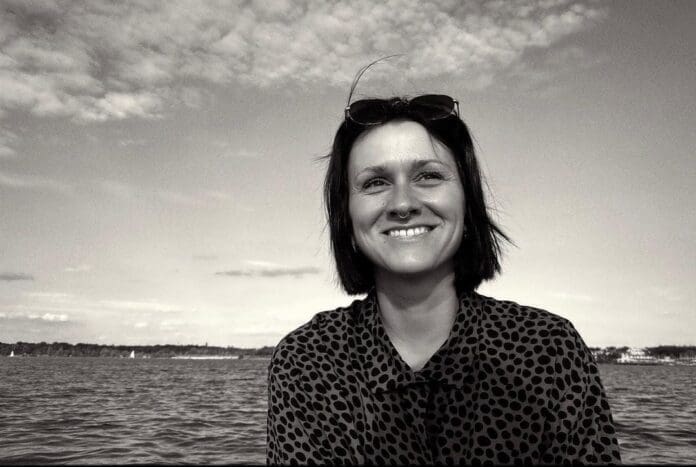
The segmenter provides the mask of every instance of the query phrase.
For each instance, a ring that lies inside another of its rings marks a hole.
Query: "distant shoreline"
[[[52,343],[41,342],[37,343],[18,342],[13,344],[0,342],[0,356],[59,357],[99,357],[122,358],[208,358],[212,359],[231,358],[238,359],[260,357],[271,357],[274,347],[267,346],[259,348],[240,348],[232,346],[225,347],[202,345],[173,345],[169,344],[157,345],[110,345],[78,343],[74,344],[56,342]]]
[[[240,348],[232,346],[184,345],[161,344],[155,345],[111,345],[79,343],[75,344],[57,342],[51,343],[29,343],[20,341],[15,343],[0,343],[0,357],[90,357],[125,358],[147,359],[152,358],[203,359],[232,359],[271,358],[274,349],[271,345],[258,348]],[[638,348],[625,346],[621,347],[591,347],[590,350],[597,363],[612,364],[645,365],[696,365],[696,346],[660,345],[662,346]]]

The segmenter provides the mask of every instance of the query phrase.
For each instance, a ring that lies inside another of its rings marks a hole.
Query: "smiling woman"
[[[354,239],[359,250],[370,259],[376,275],[411,274],[426,271],[430,274],[439,269],[453,270],[453,257],[461,242],[464,229],[465,196],[454,157],[449,149],[441,143],[432,139],[423,126],[411,120],[393,120],[361,135],[354,143],[348,163],[349,194],[349,213],[352,221]]]
[[[500,241],[508,239],[487,214],[478,166],[468,128],[459,117],[458,102],[446,95],[425,95],[410,99],[402,97],[356,101],[345,109],[345,118],[335,137],[326,177],[325,193],[332,247],[341,284],[348,294],[368,294],[345,308],[323,312],[284,338],[276,348],[270,364],[267,457],[268,463],[395,464],[508,463],[621,462],[610,410],[593,357],[570,322],[546,311],[476,294],[477,287],[500,271]]]

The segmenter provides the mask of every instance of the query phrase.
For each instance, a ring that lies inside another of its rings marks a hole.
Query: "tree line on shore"
[[[170,344],[156,345],[110,345],[79,343],[73,344],[59,342],[49,343],[44,342],[36,343],[20,342],[14,343],[0,343],[0,355],[6,356],[14,351],[14,355],[33,356],[114,357],[128,357],[133,350],[138,357],[169,358],[176,356],[231,356],[254,357],[270,357],[275,347],[267,346],[259,348],[239,348],[232,346],[225,347],[202,345],[174,345]],[[663,345],[644,348],[646,354],[658,358],[670,357],[674,359],[696,357],[696,346]],[[598,363],[611,363],[619,359],[630,347],[611,347],[602,348],[596,347],[590,349],[593,353]]]
[[[174,345],[170,344],[158,345],[108,345],[81,343],[73,344],[60,342],[48,343],[44,342],[36,343],[20,342],[14,343],[0,343],[0,355],[6,356],[13,352],[17,356],[97,357],[128,357],[133,350],[138,357],[169,358],[176,356],[227,356],[260,357],[270,356],[274,348],[267,346],[259,348],[239,348],[232,346],[225,347],[202,345]]]

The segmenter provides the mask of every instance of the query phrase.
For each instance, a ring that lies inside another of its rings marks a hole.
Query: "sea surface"
[[[169,463],[265,463],[267,359],[213,360],[131,359],[39,357],[0,357],[0,463],[80,464]],[[633,366],[599,365],[612,408],[625,463],[696,463],[696,367],[674,366]]]

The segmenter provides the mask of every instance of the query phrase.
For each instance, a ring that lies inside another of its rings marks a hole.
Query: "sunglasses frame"
[[[444,97],[452,101],[451,110],[445,114],[444,112],[440,115],[426,119],[429,120],[438,120],[446,118],[453,114],[459,117],[459,104],[458,100],[446,95],[440,94],[425,94],[409,99],[404,99],[398,102],[404,103],[407,107],[411,105],[415,102],[418,105],[424,107],[429,107],[437,109],[443,107],[433,104],[429,106],[427,100],[432,97],[439,98]],[[356,101],[345,107],[344,111],[345,119],[362,126],[372,126],[382,124],[386,119],[375,121],[365,122],[354,118],[351,114],[351,108],[356,104],[366,102],[372,102],[376,104],[380,103],[386,106],[390,105],[388,100],[382,99],[365,99]]]

